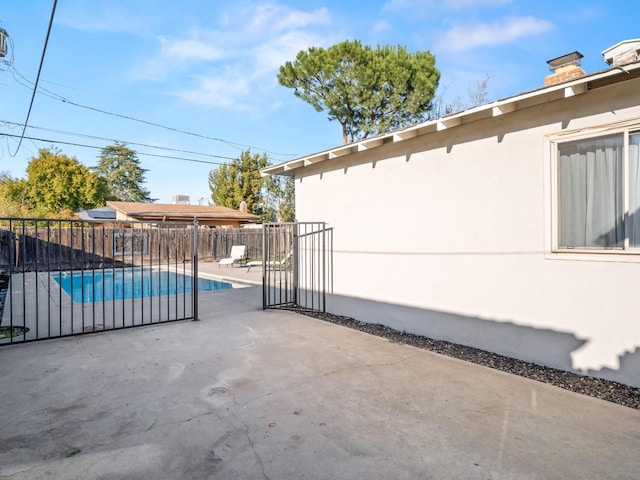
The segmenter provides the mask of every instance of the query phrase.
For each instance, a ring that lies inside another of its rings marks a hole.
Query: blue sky
[[[59,0],[36,95],[26,135],[48,141],[24,140],[16,154],[18,139],[7,135],[20,135],[31,98],[31,88],[37,73],[53,0],[0,0],[0,25],[12,38],[5,64],[0,62],[0,171],[23,178],[28,161],[40,148],[52,146],[51,140],[103,147],[115,140],[126,142],[138,152],[142,167],[147,169],[146,187],[159,202],[170,202],[174,194],[189,195],[193,204],[211,199],[206,177],[215,164],[200,162],[224,162],[250,147],[253,153],[266,151],[274,164],[341,145],[341,127],[276,83],[278,67],[312,45],[325,47],[349,39],[372,45],[403,45],[411,51],[429,50],[436,55],[436,66],[441,72],[440,92],[445,99],[466,99],[477,83],[489,77],[488,92],[490,102],[540,87],[549,71],[545,61],[578,50],[584,55],[582,66],[588,74],[607,68],[600,52],[620,41],[640,37],[636,22],[640,8],[631,2],[591,0],[536,1],[482,0],[293,1],[139,0]],[[99,149],[60,144],[56,147],[88,166],[96,165]]]

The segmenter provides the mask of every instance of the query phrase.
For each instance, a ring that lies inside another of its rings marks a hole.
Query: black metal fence
[[[326,294],[333,292],[333,228],[328,228],[324,222],[296,222],[294,223],[274,223],[264,224],[263,249],[265,253],[262,264],[263,270],[263,309],[274,308],[299,309],[326,312]]]
[[[0,218],[0,345],[187,319],[197,319],[198,289],[197,262],[200,229],[195,221],[193,225],[163,223],[160,228],[141,222],[119,222],[107,224],[84,221]]]

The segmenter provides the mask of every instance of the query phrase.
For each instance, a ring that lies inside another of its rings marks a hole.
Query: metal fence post
[[[299,232],[299,225],[297,222],[289,225],[291,232],[290,234],[292,239],[293,246],[292,265],[292,281],[293,305],[297,307],[299,304],[299,297],[298,299],[299,291],[299,266],[300,252],[299,243],[300,239]]]
[[[267,309],[268,302],[267,298],[268,292],[267,267],[266,258],[269,253],[268,248],[269,243],[268,238],[269,233],[266,222],[262,227],[263,228],[262,249],[262,275],[263,297],[263,310]]]
[[[192,305],[193,316],[193,320],[195,321],[199,320],[198,315],[198,249],[199,245],[198,232],[199,227],[197,217],[194,217],[193,226],[193,238],[192,261],[192,277],[193,281],[192,296],[193,307]]]
[[[322,287],[322,312],[326,313],[326,256],[327,252],[326,241],[327,232],[326,227],[326,223],[322,221],[321,226],[321,256],[322,280],[321,279]]]

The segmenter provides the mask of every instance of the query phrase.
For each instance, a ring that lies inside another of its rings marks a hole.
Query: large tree
[[[283,215],[288,220],[293,220],[293,185],[288,186],[285,182],[261,176],[260,169],[264,168],[270,164],[266,154],[253,154],[248,150],[242,152],[239,157],[226,164],[222,165],[209,173],[209,185],[213,204],[238,209],[242,201],[246,202],[248,212],[260,216],[263,221],[267,222],[278,218],[284,220]]]
[[[265,180],[267,203],[273,213],[272,217],[281,222],[291,222],[295,220],[295,186],[293,177],[285,176],[268,176]]]
[[[35,210],[43,208],[52,213],[57,214],[65,210],[77,211],[102,206],[106,200],[107,192],[103,181],[73,157],[69,157],[56,150],[40,149],[38,157],[33,157],[30,161],[27,168],[26,192]]]
[[[29,217],[34,215],[32,209],[32,203],[29,198],[26,180],[22,179],[12,178],[7,171],[0,173],[0,217]]]
[[[96,174],[104,180],[107,186],[109,199],[111,200],[135,202],[148,202],[152,201],[149,196],[150,192],[142,187],[145,180],[145,174],[147,170],[140,167],[140,163],[136,152],[125,145],[120,143],[116,143],[105,147],[100,152],[98,165],[91,168]]]
[[[341,124],[344,144],[422,121],[428,118],[428,113],[439,82],[440,74],[435,67],[435,57],[429,51],[410,53],[405,47],[379,46],[374,49],[357,41],[348,40],[325,49],[313,47],[298,53],[294,62],[287,62],[279,68],[278,80],[281,85],[294,89],[294,94],[309,103],[318,111],[327,111],[330,120],[336,120]]]

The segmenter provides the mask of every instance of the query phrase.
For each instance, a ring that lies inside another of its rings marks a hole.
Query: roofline
[[[636,38],[634,39],[629,39],[623,40],[610,47],[606,49],[601,52],[602,55],[605,55],[605,53],[615,49],[620,46],[629,43],[633,43],[640,42],[640,38]]]
[[[129,217],[137,219],[142,219],[157,220],[168,219],[168,221],[177,221],[182,219],[187,220],[192,220],[196,218],[202,221],[229,221],[253,223],[260,220],[260,216],[253,215],[254,218],[225,216],[217,216],[215,217],[208,215],[178,214],[174,213],[154,213],[142,212],[133,214],[129,213],[125,214]]]
[[[187,220],[197,218],[203,221],[232,221],[250,223],[254,223],[260,221],[260,216],[253,214],[240,212],[232,209],[237,214],[224,213],[215,215],[198,212],[174,212],[158,210],[152,211],[143,211],[131,212],[118,207],[117,203],[140,203],[138,202],[121,202],[107,201],[107,206],[120,213],[128,217],[139,220],[142,219],[154,220],[171,219],[168,221],[178,221],[181,219]],[[172,204],[149,204],[152,205],[174,205]],[[195,208],[200,206],[191,206]]]
[[[279,164],[261,169],[262,176],[275,175],[282,175],[291,176],[296,169],[334,159],[342,156],[367,150],[389,143],[396,143],[425,134],[446,130],[477,120],[505,115],[521,108],[527,108],[549,102],[579,95],[594,89],[635,78],[640,77],[640,62],[622,67],[615,67],[555,85],[541,88],[441,117],[401,129],[382,134],[352,143],[344,145]]]

